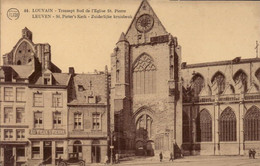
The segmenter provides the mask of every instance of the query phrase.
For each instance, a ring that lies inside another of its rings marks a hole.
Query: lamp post
[[[116,141],[115,133],[116,132],[112,131],[110,133],[110,142],[111,140],[110,147],[110,153],[111,151],[110,156],[110,164],[113,164],[113,152],[114,146],[113,145],[113,141]]]

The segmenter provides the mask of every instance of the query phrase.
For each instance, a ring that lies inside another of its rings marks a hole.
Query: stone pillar
[[[239,124],[240,126],[238,130],[239,138],[240,138],[239,141],[239,155],[244,155],[244,149],[245,151],[244,146],[244,126],[243,128],[244,124],[244,104],[245,103],[241,102],[239,104]]]
[[[44,142],[42,141],[40,141],[40,159],[43,159],[44,147]]]
[[[196,141],[196,121],[194,117],[195,116],[191,117],[192,119],[192,155],[195,155],[196,153],[196,148],[195,150],[196,144],[195,145]]]
[[[56,164],[55,163],[56,154],[55,156],[56,149],[56,142],[54,141],[52,141],[52,164]]]
[[[13,160],[14,164],[13,162],[14,165],[12,166],[16,166],[17,155],[16,154],[16,146],[13,146],[13,153],[14,159]]]
[[[65,139],[63,143],[64,147],[63,157],[65,160],[68,159],[68,155],[69,151],[68,141],[66,140]]]
[[[220,151],[220,147],[219,134],[220,134],[219,131],[219,110],[220,112],[218,103],[215,103],[214,106],[215,120],[214,118],[215,126],[215,134],[214,132],[215,140],[215,146],[214,144],[215,148],[215,155],[219,155],[220,154],[219,149]]]
[[[2,162],[3,163],[4,161],[4,147],[2,145],[0,148],[0,164]],[[2,165],[3,165],[3,164],[2,164]]]

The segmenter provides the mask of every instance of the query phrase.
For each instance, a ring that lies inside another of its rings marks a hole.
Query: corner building
[[[116,136],[115,149],[119,153],[123,153],[126,151],[140,155],[148,155],[152,156],[161,151],[170,153],[175,150],[180,150],[182,142],[182,136],[176,133],[182,133],[182,113],[181,90],[180,78],[181,48],[178,44],[177,38],[168,33],[160,21],[147,1],[143,0],[126,33],[122,33],[111,56],[111,114],[114,114],[114,119],[111,119],[112,127],[114,122]]]

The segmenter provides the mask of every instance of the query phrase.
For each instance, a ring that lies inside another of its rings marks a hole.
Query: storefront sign
[[[66,133],[66,131],[61,129],[30,129],[29,132],[30,135],[65,135]]]
[[[80,135],[88,137],[99,137],[97,136],[106,137],[107,136],[107,132],[97,132],[93,131],[91,132],[77,131],[73,131],[68,133],[71,135]]]

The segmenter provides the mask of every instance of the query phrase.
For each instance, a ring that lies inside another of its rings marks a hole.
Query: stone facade
[[[111,57],[111,115],[115,115],[114,119],[111,118],[111,123],[115,122],[115,132],[117,136],[116,146],[119,153],[124,153],[124,150],[133,150],[138,155],[153,155],[161,151],[168,152],[174,151],[174,145],[180,148],[182,143],[182,137],[176,133],[182,133],[181,123],[182,119],[182,107],[180,95],[181,95],[180,79],[181,47],[178,45],[177,38],[168,33],[165,29],[147,1],[143,1],[140,6],[126,34],[122,33]]]
[[[247,154],[249,149],[254,148],[258,153],[260,149],[259,144],[260,139],[259,134],[259,125],[260,105],[259,84],[260,58],[242,59],[238,57],[233,60],[227,61],[198,64],[189,64],[183,63],[182,73],[183,83],[183,113],[187,115],[182,117],[191,125],[185,130],[189,132],[183,133],[183,137],[188,138],[184,140],[183,147],[185,154],[218,155],[243,155]],[[225,135],[220,131],[225,129],[225,123],[222,127],[222,117],[225,111],[230,109],[233,112],[235,117],[234,130],[234,140],[224,140],[221,135]],[[211,133],[212,140],[200,140],[201,135],[200,131],[199,122],[196,120],[200,117],[199,115],[203,110],[207,110],[211,118],[212,126]],[[223,75],[223,87],[218,86],[218,82],[214,82],[214,78],[218,77]],[[247,118],[250,112],[253,115],[256,123],[252,123]],[[247,131],[247,123],[251,123],[249,127],[251,132]],[[201,86],[198,93],[196,95],[196,89]],[[198,78],[202,78],[202,82],[198,83]],[[251,133],[254,129],[256,128],[254,132],[256,134]],[[220,87],[224,90],[219,91]]]

